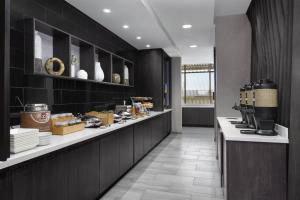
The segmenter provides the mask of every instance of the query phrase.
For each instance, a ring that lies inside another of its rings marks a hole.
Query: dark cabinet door
[[[133,127],[131,126],[132,127],[125,128],[119,131],[118,132],[119,141],[120,155],[120,176],[121,176],[130,169],[133,165],[133,158],[134,154],[133,149]]]
[[[100,192],[100,167],[99,162],[100,164],[99,151],[99,141],[92,141],[79,146],[67,153],[67,159],[69,172],[68,181],[69,185],[68,190],[70,200],[85,200],[96,199]]]
[[[156,145],[160,142],[163,137],[164,133],[163,122],[163,118],[164,117],[160,116],[155,118],[152,120],[152,147]]]
[[[146,121],[145,120],[144,127],[143,142],[144,146],[143,147],[143,151],[144,155],[148,153],[151,150],[152,146],[152,121],[151,119]]]
[[[170,122],[170,113],[167,113],[163,115],[163,137],[165,137],[169,134],[171,130],[169,129],[171,129],[170,125],[171,127]]]
[[[64,156],[64,153],[55,153],[54,155],[47,157],[41,159],[36,165],[36,177],[37,195],[37,199],[50,200],[56,199],[57,200],[66,200],[68,192],[67,188],[68,186],[68,181],[67,179],[69,171],[67,167],[67,163]]]
[[[0,172],[0,198],[6,200],[6,199],[9,200],[11,199],[11,188],[10,179],[10,175],[8,170],[3,170],[5,171]]]
[[[36,167],[35,163],[28,163],[30,164],[26,164],[17,167],[12,170],[12,199],[15,200],[37,200],[36,180],[36,173],[34,173],[38,170]]]
[[[144,155],[144,139],[146,127],[146,122],[141,122],[143,123],[139,123],[134,126],[134,163],[137,163]]]
[[[107,189],[118,179],[119,175],[120,156],[119,155],[119,145],[118,136],[115,132],[101,139],[100,150],[100,189],[101,193],[105,191]]]
[[[168,125],[168,129],[167,130],[169,135],[171,133],[172,129],[172,112],[170,112],[166,115],[168,115],[168,123],[167,121]]]

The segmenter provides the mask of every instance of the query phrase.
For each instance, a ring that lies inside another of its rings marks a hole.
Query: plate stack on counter
[[[28,129],[18,128],[16,129],[11,129],[10,132],[10,149],[11,153],[17,153],[31,149],[35,148],[39,143],[39,138],[38,133],[39,135],[39,130],[37,129]]]

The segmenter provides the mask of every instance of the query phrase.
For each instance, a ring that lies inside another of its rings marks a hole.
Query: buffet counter
[[[15,154],[11,154],[10,158],[4,162],[0,162],[0,170],[9,167],[29,160],[67,147],[93,138],[98,137],[117,130],[133,125],[138,123],[155,117],[172,111],[169,109],[161,112],[150,112],[151,115],[140,118],[133,120],[129,120],[121,124],[114,124],[104,129],[96,128],[98,129],[87,129],[87,128],[82,131],[62,136],[52,135],[51,137],[51,141],[50,145],[44,146],[39,146],[33,149],[29,150],[19,153]]]
[[[275,125],[275,129],[278,134],[277,136],[271,136],[253,135],[241,134],[240,131],[241,129],[236,128],[230,121],[241,121],[241,118],[227,117],[217,117],[218,123],[220,127],[220,129],[223,134],[225,140],[228,141],[236,141],[255,142],[276,143],[289,143],[288,132],[288,128],[282,126],[277,124]],[[244,129],[242,130],[246,130],[248,129]]]
[[[216,142],[217,156],[221,177],[221,184],[224,190],[225,200],[258,199],[286,200],[287,191],[287,147],[289,142],[288,133],[288,129],[282,126],[276,124],[275,129],[278,134],[277,136],[271,136],[251,135],[241,134],[239,130],[246,130],[237,128],[229,121],[241,121],[241,118],[225,117],[217,117],[218,124],[216,130]]]

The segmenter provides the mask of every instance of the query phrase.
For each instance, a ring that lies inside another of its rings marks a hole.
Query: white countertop
[[[281,126],[276,124],[275,127],[276,130],[279,134],[276,136],[270,136],[252,135],[242,134],[241,135],[240,130],[248,130],[246,129],[239,129],[234,126],[236,125],[231,124],[230,121],[241,121],[241,118],[232,119],[228,119],[231,117],[217,117],[218,122],[220,126],[222,132],[226,141],[238,141],[253,142],[274,143],[289,143],[288,132],[288,128]]]
[[[129,120],[122,124],[115,124],[105,129],[86,129],[82,131],[70,134],[63,136],[51,135],[51,144],[46,146],[37,147],[33,149],[16,154],[11,154],[11,157],[6,161],[0,163],[0,170],[20,163],[38,157],[55,151],[72,145],[78,143],[88,140],[119,129],[132,125],[137,123],[154,117],[171,111],[171,108],[162,112],[150,112],[150,116],[146,116],[135,120]]]
[[[215,106],[213,105],[182,105],[182,108],[215,108]]]

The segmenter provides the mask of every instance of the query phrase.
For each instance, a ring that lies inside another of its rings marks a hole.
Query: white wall
[[[173,108],[172,115],[172,132],[178,133],[182,133],[182,114],[181,95],[181,58],[179,57],[173,57],[172,60],[172,70],[171,74],[172,78],[172,110]]]
[[[216,113],[217,117],[223,116],[240,116],[240,113],[232,109],[235,102],[239,103],[239,90],[241,86],[250,82],[251,58],[251,26],[247,17],[244,13],[243,15],[236,15],[217,17],[215,21],[216,29],[215,35],[216,37],[216,104]]]

